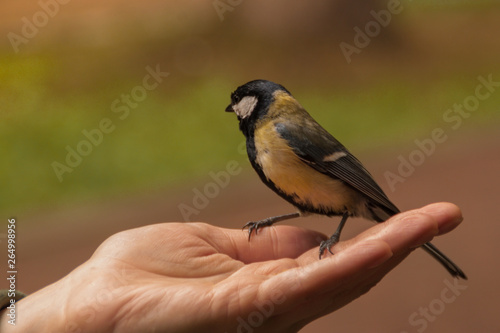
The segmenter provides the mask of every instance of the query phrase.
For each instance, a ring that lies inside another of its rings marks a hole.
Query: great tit
[[[254,230],[256,234],[258,229],[285,220],[309,214],[317,214],[329,216],[343,216],[336,231],[328,240],[321,242],[319,252],[319,259],[326,250],[332,253],[330,248],[339,241],[340,234],[349,216],[358,216],[381,223],[401,211],[389,199],[360,161],[327,131],[317,123],[284,86],[265,80],[253,80],[239,87],[231,95],[231,102],[225,111],[235,113],[239,121],[239,127],[246,138],[247,153],[252,166],[265,184],[276,193],[297,208],[298,212],[271,217],[255,222],[249,222],[245,225],[249,230],[249,239]],[[463,271],[432,244],[427,242],[422,247],[445,267],[452,276],[467,279]]]

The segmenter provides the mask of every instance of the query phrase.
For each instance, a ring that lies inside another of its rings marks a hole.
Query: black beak
[[[232,104],[231,104],[227,106],[225,110],[225,112],[234,112],[234,110],[232,106]]]

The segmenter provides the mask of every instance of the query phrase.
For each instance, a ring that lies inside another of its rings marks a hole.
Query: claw
[[[327,249],[329,253],[333,255],[333,251],[332,253],[331,248],[332,247],[339,241],[338,237],[334,237],[332,236],[331,238],[325,241],[323,241],[320,243],[319,252],[319,259],[321,259],[323,254],[323,251],[324,253]]]
[[[253,231],[255,230],[255,234],[257,234],[257,230],[259,229],[259,224],[258,222],[248,221],[242,228],[242,230],[246,228],[248,228],[248,240],[250,241],[251,236]]]
[[[255,231],[255,234],[257,234],[259,228],[270,226],[277,222],[293,218],[299,217],[300,213],[296,212],[296,213],[287,214],[278,216],[270,217],[256,222],[252,221],[248,222],[244,225],[242,229],[248,228],[249,230],[249,235],[248,239],[250,240],[252,232]]]

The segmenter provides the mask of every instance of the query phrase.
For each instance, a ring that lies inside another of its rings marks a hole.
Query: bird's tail
[[[467,278],[464,272],[452,261],[430,242],[423,244],[422,248],[439,262],[443,265],[446,270],[454,277],[461,278],[467,280]]]

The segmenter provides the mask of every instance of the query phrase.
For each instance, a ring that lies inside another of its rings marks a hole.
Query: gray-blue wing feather
[[[288,142],[297,156],[306,163],[318,171],[329,176],[340,180],[348,184],[369,198],[371,202],[386,211],[388,215],[393,215],[399,212],[398,208],[389,200],[383,191],[370,174],[357,158],[350,153],[343,145],[317,123],[307,114],[305,122],[301,124],[293,124],[287,120],[276,123],[276,129],[280,136]],[[333,157],[332,160],[328,160],[329,155]]]

